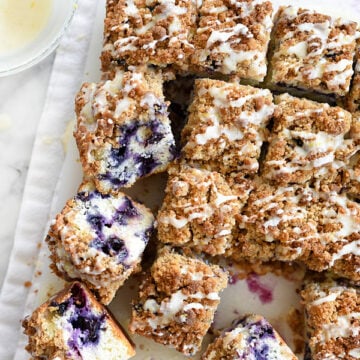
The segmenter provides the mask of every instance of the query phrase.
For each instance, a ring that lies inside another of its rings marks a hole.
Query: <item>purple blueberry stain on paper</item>
[[[249,291],[257,295],[262,304],[266,304],[269,303],[273,301],[273,290],[268,286],[270,285],[265,284],[260,281],[260,277],[256,274],[253,273],[248,276],[246,280],[247,286]]]

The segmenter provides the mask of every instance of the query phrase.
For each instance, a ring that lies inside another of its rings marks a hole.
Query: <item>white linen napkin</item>
[[[9,266],[0,296],[0,360],[6,360],[14,358],[21,333],[21,320],[24,315],[24,310],[30,289],[23,284],[32,277],[40,245],[43,239],[54,192],[62,164],[64,160],[65,150],[61,140],[68,122],[74,118],[74,97],[80,86],[83,79],[86,56],[91,38],[97,6],[103,6],[103,2],[95,0],[79,0],[77,9],[71,24],[57,51],[50,80],[44,108],[38,127],[17,226]],[[23,353],[16,356],[17,359],[28,359],[30,355]],[[23,348],[23,344],[19,344],[18,348]]]

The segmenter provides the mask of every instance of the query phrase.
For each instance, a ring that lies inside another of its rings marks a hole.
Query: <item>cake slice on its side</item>
[[[167,346],[172,347],[188,356],[194,355],[200,348],[203,338],[206,334],[213,320],[215,312],[220,300],[219,294],[227,285],[227,275],[219,266],[207,264],[201,260],[178,254],[166,247],[160,251],[150,271],[140,286],[139,298],[133,304],[132,317],[129,327],[130,331],[152,339],[157,342]]]
[[[268,322],[266,319],[259,315],[248,315],[234,321],[230,329],[226,329],[214,342],[210,344],[201,359],[204,360],[243,359],[250,360],[297,360],[297,358],[281,337]]]
[[[51,226],[46,240],[49,246],[52,263],[51,267],[57,275],[68,280],[82,280],[98,297],[102,303],[109,304],[117,290],[132,273],[139,271],[143,252],[147,244],[153,229],[154,218],[150,210],[121,193],[115,196],[102,194],[95,190],[91,183],[84,183],[80,188],[76,196],[68,201]]]
[[[35,360],[108,360],[127,360],[136,354],[134,348],[127,336],[105,308],[101,305],[84,285],[78,282],[74,282],[68,286],[34,311],[32,315],[23,321],[24,332],[30,338],[26,349]]]
[[[164,99],[162,88],[162,78],[160,73],[145,67],[130,68],[127,72],[118,70],[113,79],[98,83],[84,83],[76,98],[77,125],[74,134],[80,154],[80,158],[85,176],[92,179],[100,192],[105,193],[115,193],[124,187],[129,187],[141,178],[159,172],[165,171],[169,163],[175,156],[175,144],[168,116],[168,104]]]
[[[307,351],[311,360],[338,359],[352,360],[360,358],[360,292],[359,288],[348,285],[343,281],[336,281],[328,278],[319,280],[315,279],[307,282],[301,294],[305,308],[306,324],[306,331],[308,335]]]

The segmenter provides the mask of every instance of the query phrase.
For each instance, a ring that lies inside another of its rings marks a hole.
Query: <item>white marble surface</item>
[[[5,275],[11,250],[25,182],[38,122],[42,112],[47,90],[48,83],[54,58],[53,54],[34,67],[18,74],[0,78],[0,184],[0,220],[0,288],[1,288]]]

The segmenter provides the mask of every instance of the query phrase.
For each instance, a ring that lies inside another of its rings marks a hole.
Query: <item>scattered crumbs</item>
[[[67,152],[69,140],[71,139],[73,132],[75,124],[75,119],[71,119],[73,120],[68,121],[64,132],[61,137],[61,140],[64,152],[66,153]]]
[[[42,272],[40,271],[36,271],[35,276],[38,277],[42,275]]]
[[[292,332],[293,336],[294,348],[294,353],[299,354],[303,353],[305,344],[304,334],[305,330],[304,317],[301,310],[295,308],[291,308],[288,313],[286,319],[286,321]]]
[[[10,116],[6,114],[0,114],[0,131],[4,131],[8,129],[12,126],[12,121]]]
[[[139,348],[140,350],[144,350],[145,346],[143,344],[139,344]]]
[[[42,245],[42,243],[40,242],[37,243],[37,248],[40,249],[41,249]]]
[[[34,292],[34,294],[38,294],[39,290],[37,289],[35,289]]]
[[[25,281],[24,283],[24,287],[29,288],[32,286],[32,282],[30,281]]]

